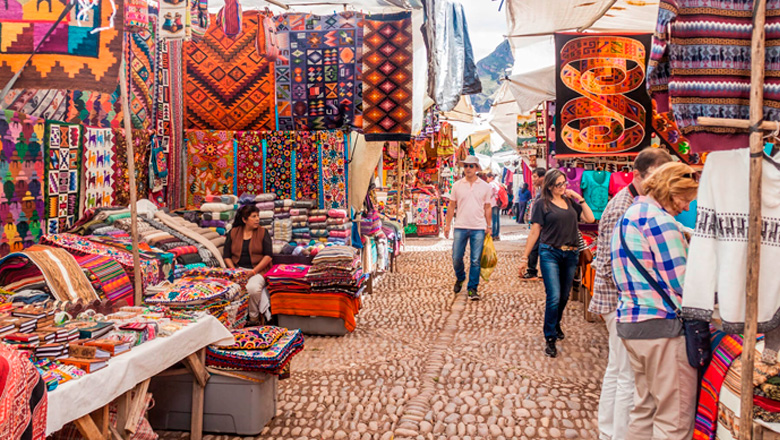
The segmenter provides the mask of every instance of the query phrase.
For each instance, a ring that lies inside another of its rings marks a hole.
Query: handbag
[[[625,241],[625,233],[621,224],[620,233],[621,246],[631,262],[650,285],[662,298],[666,306],[674,310],[676,317],[680,320],[683,325],[688,363],[695,368],[704,368],[709,365],[712,358],[711,335],[708,322],[699,320],[691,320],[682,318],[681,310],[677,307],[663,288],[647,271],[639,262],[634,254],[628,248]]]
[[[578,241],[579,259],[578,266],[586,266],[593,261],[593,255],[591,249],[587,245],[583,237],[581,232],[578,231]]]

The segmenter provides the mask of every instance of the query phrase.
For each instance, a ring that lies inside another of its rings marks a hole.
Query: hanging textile
[[[284,131],[271,132],[266,140],[265,183],[265,192],[276,193],[278,199],[287,199],[292,198],[292,152],[294,148],[296,137],[296,132]]]
[[[44,212],[44,167],[43,144],[45,132],[44,120],[9,111],[0,112],[0,138],[2,145],[0,152],[0,174],[3,184],[3,190],[0,194],[0,223],[2,227],[0,234],[0,255],[5,255],[11,252],[18,252],[38,242],[43,232],[42,216]]]
[[[234,133],[229,131],[213,131],[187,130],[185,135],[187,148],[187,208],[199,208],[207,195],[234,194],[235,172]]]
[[[250,12],[243,15],[243,32],[234,38],[227,36],[216,22],[212,23],[201,42],[184,42],[184,58],[186,66],[184,80],[184,91],[186,112],[186,128],[208,130],[273,130],[275,126],[273,93],[274,87],[272,67],[266,58],[258,55],[255,48],[255,42],[259,26],[257,13]]]
[[[189,0],[161,0],[159,6],[159,34],[162,38],[169,39],[183,40],[189,36],[191,31],[189,17],[190,17]]]
[[[438,210],[435,198],[426,194],[418,193],[413,196],[412,211],[412,222],[418,225],[418,231],[420,225],[438,225]]]
[[[701,158],[699,154],[691,151],[691,146],[688,140],[682,134],[673,118],[672,112],[658,113],[656,110],[656,104],[653,100],[653,129],[671,152],[678,157],[685,163],[690,165],[701,164]]]
[[[643,34],[622,35],[559,33],[555,35],[556,51],[559,55],[556,62],[556,114],[555,121],[557,137],[555,148],[557,156],[612,155],[637,153],[649,145],[652,108],[648,95],[644,89],[645,79],[645,61],[650,49],[651,36]],[[593,74],[593,66],[614,71],[614,77],[623,81],[599,81],[600,76]]]
[[[182,206],[181,193],[183,186],[184,178],[180,172],[185,169],[182,163],[184,158],[181,140],[183,111],[182,90],[182,42],[175,40],[167,41],[158,37],[157,44],[157,66],[156,73],[157,77],[155,98],[156,108],[156,139],[166,156],[168,172],[171,177],[166,180],[165,194],[167,207],[178,208]]]
[[[41,90],[29,89],[11,89],[5,99],[6,109],[22,113],[34,117],[52,120],[66,120],[68,107],[68,92],[64,90],[45,89]]]
[[[114,206],[113,188],[115,168],[119,165],[116,162],[116,148],[112,130],[101,128],[85,127],[85,131],[83,143],[84,147],[84,200],[82,212],[93,208]]]
[[[367,141],[408,141],[411,135],[412,113],[412,86],[413,82],[412,61],[413,56],[411,11],[396,14],[384,15],[372,15],[364,20],[363,93],[363,128]]]
[[[67,106],[67,122],[80,124],[103,128],[119,128],[123,115],[121,105],[119,86],[117,85],[112,93],[105,93],[82,91],[72,91],[68,92]]]
[[[46,438],[46,427],[48,396],[45,383],[36,368],[30,361],[26,351],[15,349],[5,344],[0,344],[0,416],[4,422],[0,424],[0,438],[7,439],[34,440]]]
[[[190,0],[190,10],[191,32],[191,41],[196,43],[202,40],[202,39],[209,27],[210,21],[210,16],[208,12],[208,0]]]
[[[137,192],[137,199],[147,198],[149,193],[149,169],[151,146],[151,132],[146,130],[136,129],[132,129],[133,145],[133,149],[135,164],[135,177]],[[123,129],[121,130],[113,130],[116,148],[116,158],[114,174],[114,205],[125,206],[129,205],[129,193],[130,189],[128,161],[127,155],[126,140]]]
[[[149,7],[147,0],[125,0],[124,18],[125,32],[131,33],[140,33],[148,31],[150,22]]]
[[[155,29],[153,25],[147,29],[136,33],[128,33],[127,55],[127,71],[130,113],[133,128],[148,129],[153,129],[155,111],[154,100],[156,74],[155,69],[157,57],[156,52],[156,36],[151,30]]]
[[[77,3],[41,46],[14,85],[15,88],[62,89],[88,90],[111,93],[118,83],[120,64],[122,58],[123,0],[96,0],[93,4]],[[11,1],[4,3],[5,7],[0,9],[0,20],[3,24],[0,42],[0,84],[5,85],[27,61],[40,39],[54,24],[63,12],[69,2],[51,1],[44,2],[48,10],[40,8],[43,1],[33,4],[25,2]]]
[[[441,126],[436,138],[437,155],[440,157],[445,156],[452,156],[455,152],[455,147],[453,130],[453,126],[447,122],[442,122]]]
[[[216,17],[217,24],[222,30],[225,35],[232,38],[241,33],[242,31],[242,9],[238,0],[225,0],[225,4],[219,11]]]
[[[316,141],[316,133],[308,132],[298,132],[298,138],[295,145],[295,200],[318,200],[319,196],[318,192],[320,175],[319,156],[319,147]]]
[[[79,207],[80,187],[82,167],[82,126],[75,124],[69,124],[52,121],[46,121],[46,136],[44,142],[44,152],[46,191],[45,198],[46,225],[45,234],[55,234],[69,230],[80,215]]]
[[[264,192],[263,181],[264,176],[263,173],[264,166],[263,159],[263,133],[255,131],[236,132],[236,142],[237,194],[242,194],[247,193],[256,195]]]
[[[347,206],[347,182],[344,133],[340,131],[322,131],[316,133],[319,139],[321,152],[321,161],[320,170],[322,183],[321,188],[324,202],[323,209],[345,209]]]
[[[362,128],[362,50],[363,16],[353,12],[343,12],[328,16],[295,13],[285,14],[276,17],[278,39],[281,49],[281,54],[275,65],[276,100],[279,130],[322,130],[353,126],[357,128]]]

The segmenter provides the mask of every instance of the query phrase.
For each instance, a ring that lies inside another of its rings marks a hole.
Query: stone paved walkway
[[[498,245],[499,264],[490,281],[479,286],[483,301],[468,303],[464,294],[452,294],[451,241],[435,239],[408,239],[406,251],[399,257],[396,273],[385,274],[375,285],[374,294],[365,299],[355,332],[339,338],[306,336],[306,349],[292,362],[293,378],[280,382],[277,416],[256,439],[280,440],[329,439],[379,440],[398,439],[524,439],[556,438],[595,439],[598,395],[608,352],[604,324],[584,322],[582,303],[569,302],[563,324],[567,339],[559,344],[560,354],[555,360],[544,357],[541,324],[544,311],[544,291],[541,282],[522,282],[517,276],[519,253],[525,237],[524,227],[505,227]],[[189,438],[189,433],[163,432],[161,439]],[[205,435],[206,440],[240,439],[234,436]]]

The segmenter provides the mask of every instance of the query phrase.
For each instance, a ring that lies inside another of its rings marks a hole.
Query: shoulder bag
[[[640,263],[634,254],[628,248],[625,241],[625,233],[621,224],[620,232],[621,246],[631,262],[642,275],[650,285],[662,298],[667,307],[673,310],[676,316],[681,322],[683,326],[686,345],[686,352],[689,364],[695,368],[706,368],[712,359],[711,338],[708,321],[694,320],[683,319],[681,311],[662,287],[648,272]]]

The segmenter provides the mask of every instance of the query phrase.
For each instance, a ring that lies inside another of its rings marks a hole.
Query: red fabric
[[[224,5],[217,15],[217,22],[222,27],[223,31],[226,36],[234,36],[240,34],[242,30],[242,10],[238,0],[226,0]]]
[[[17,351],[5,344],[0,344],[0,439],[15,439],[30,440],[45,439],[47,408],[47,396],[43,382],[36,369],[22,352]]]
[[[632,182],[634,177],[633,172],[615,172],[611,174],[610,179],[609,187],[608,191],[610,196],[614,196],[621,190],[627,186]]]

